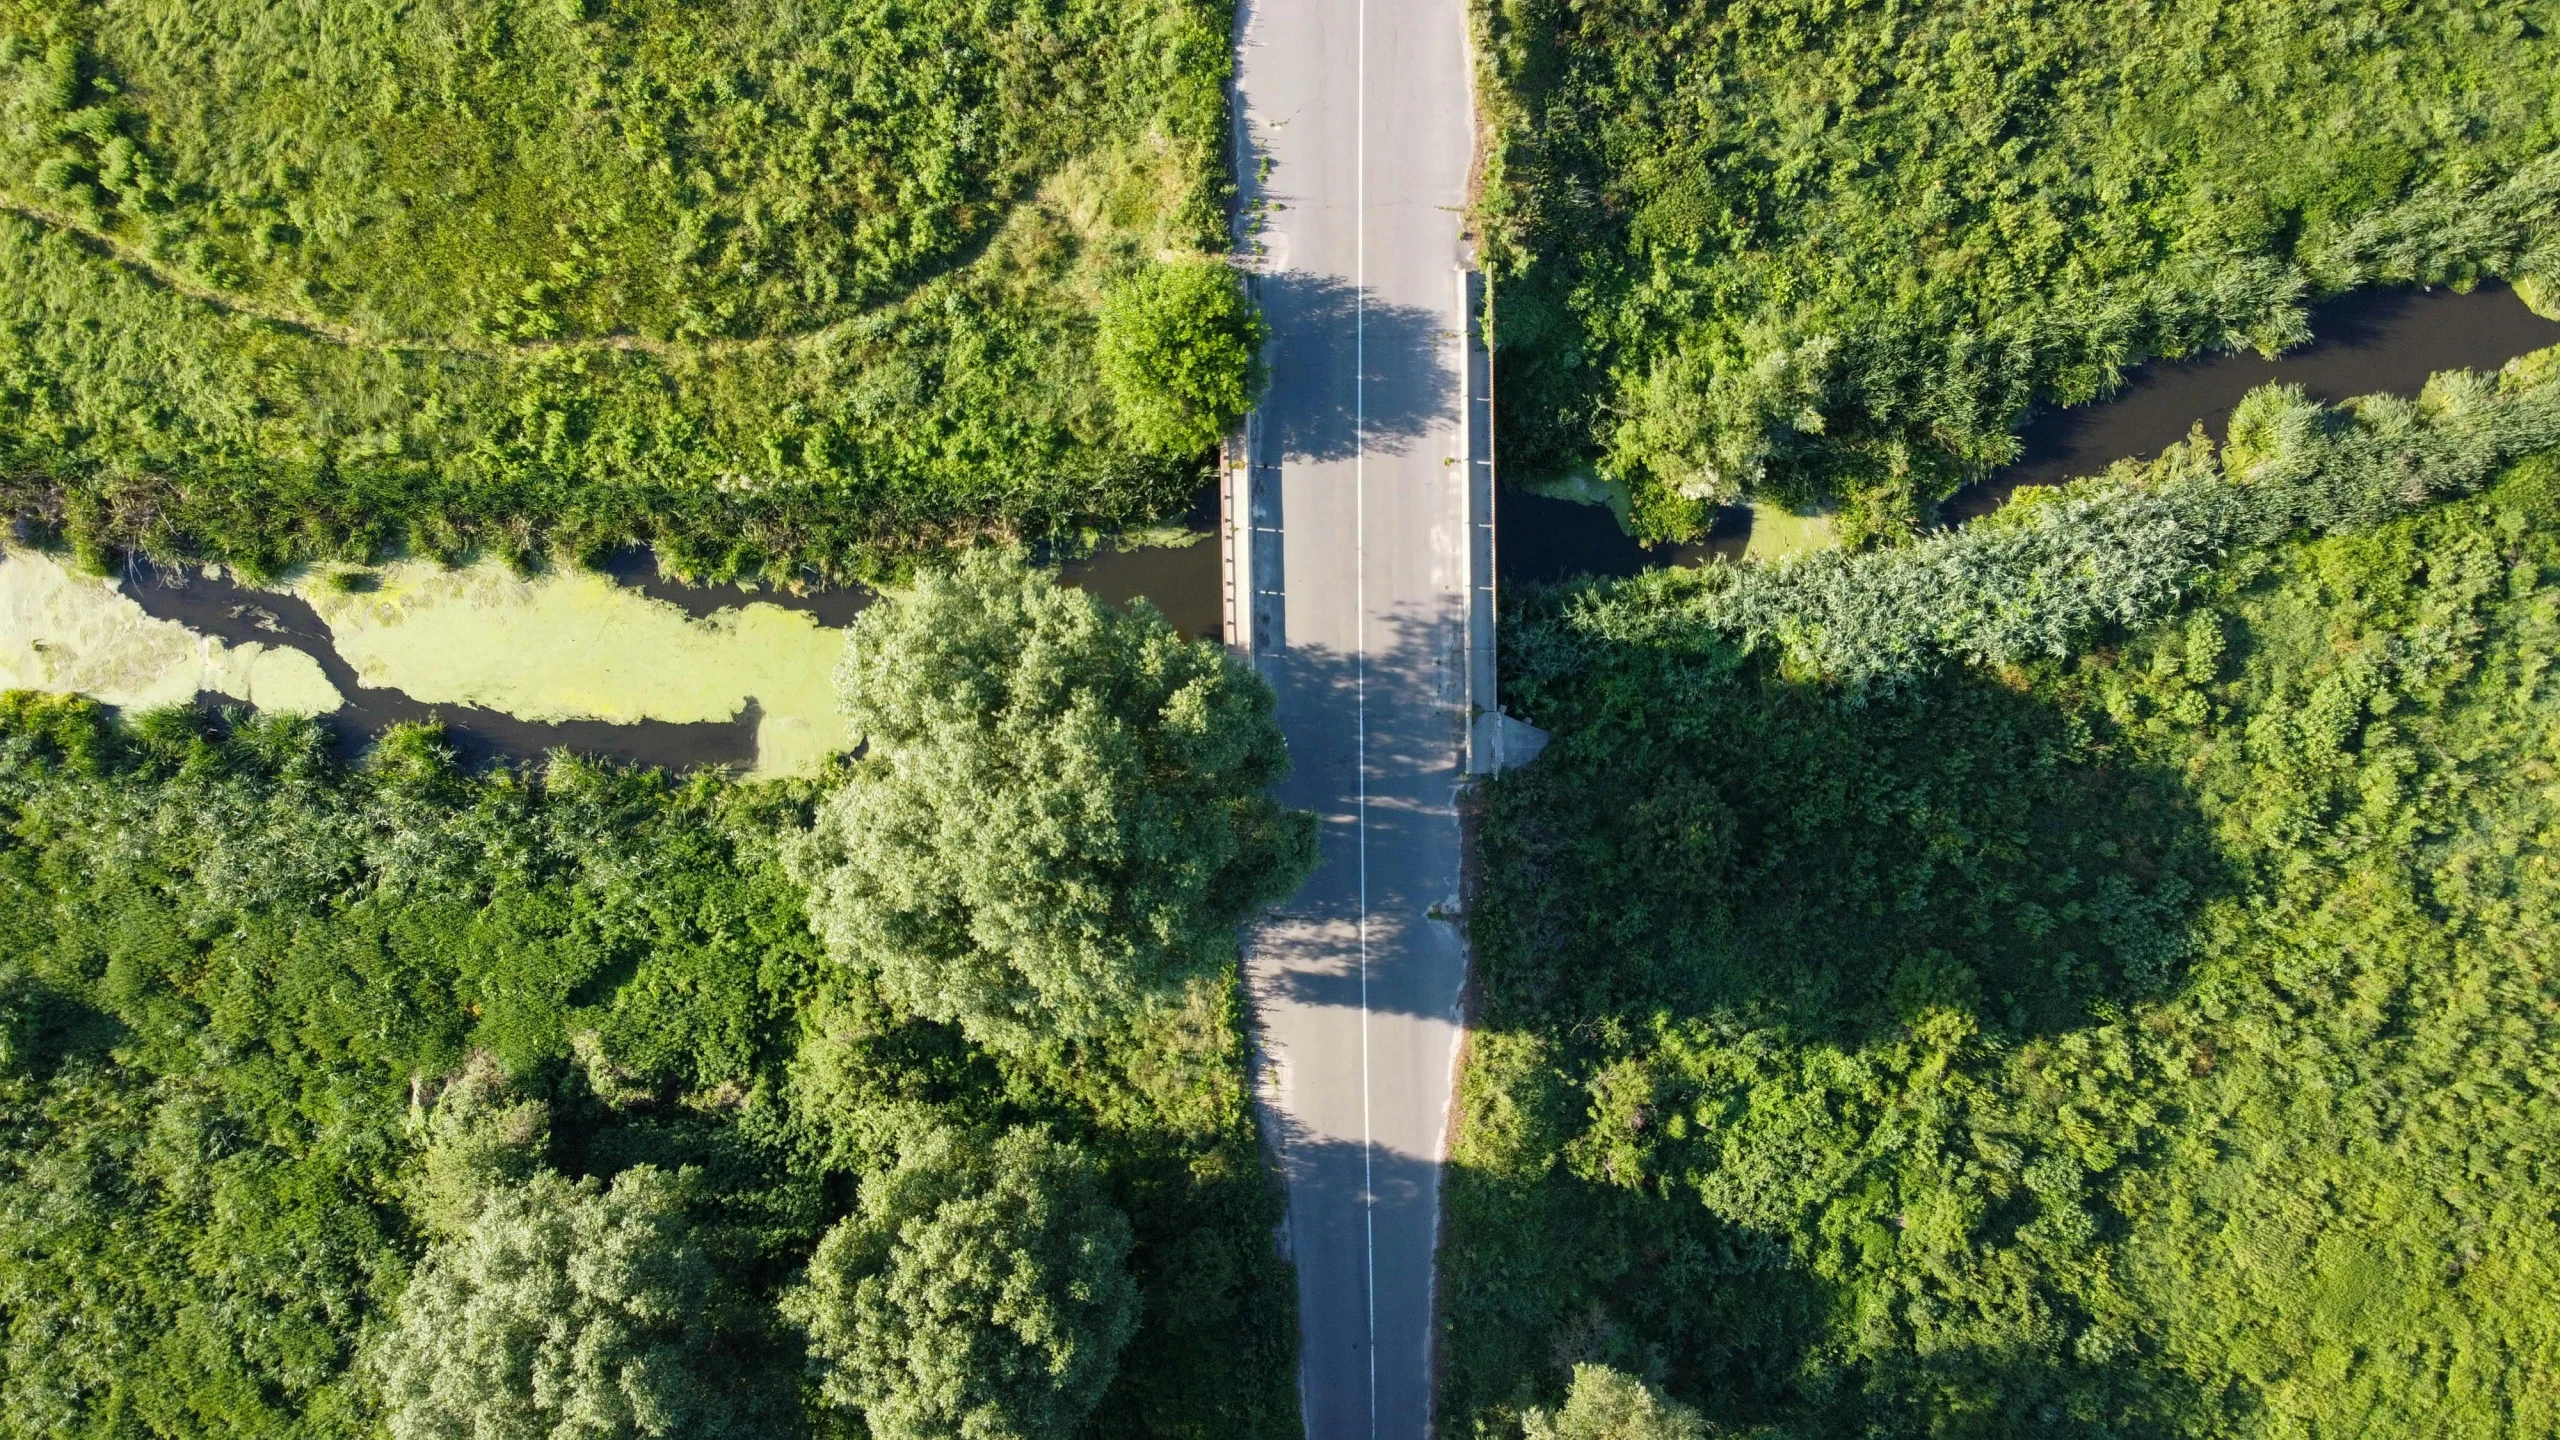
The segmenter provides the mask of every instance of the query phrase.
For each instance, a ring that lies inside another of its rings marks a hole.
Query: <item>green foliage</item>
[[[808,1285],[793,1305],[809,1331],[812,1362],[827,1402],[857,1411],[876,1440],[1068,1440],[1100,1399],[1136,1326],[1139,1297],[1124,1265],[1130,1244],[1127,1221],[1105,1196],[1096,1168],[1080,1151],[1033,1130],[1013,1129],[992,1142],[943,1128],[908,1137],[897,1165],[864,1181],[860,1211],[831,1230],[811,1259]]]
[[[1093,1421],[1115,1435],[1193,1437],[1294,1435],[1288,1281],[1268,1245],[1274,1206],[1262,1186],[1229,971],[1110,1042],[1016,1062],[880,1002],[876,989],[826,962],[775,838],[807,827],[819,788],[671,778],[558,757],[540,769],[464,773],[432,729],[390,731],[357,768],[339,765],[309,722],[162,712],[114,722],[91,701],[0,696],[0,1436],[357,1437],[537,1410],[563,1433],[709,1431],[717,1414],[685,1421],[612,1407],[695,1393],[685,1375],[642,1363],[577,1416],[533,1374],[601,1385],[611,1347],[681,1345],[703,1324],[725,1364],[712,1405],[785,1439],[810,1430],[799,1344],[774,1310],[868,1174],[891,1166],[906,1134],[1042,1126],[1091,1157],[1124,1215],[1141,1328]],[[589,1351],[510,1342],[542,1294],[591,1321]]]
[[[17,1064],[0,1080],[9,1142],[0,1152],[0,1379],[9,1423],[29,1434],[336,1434],[364,1426],[373,1401],[351,1364],[368,1326],[408,1275],[420,1223],[440,1214],[410,1116],[475,1049],[495,1048],[546,1089],[562,1085],[567,1033],[621,1028],[619,972],[691,974],[744,993],[763,1035],[783,1034],[780,1009],[815,957],[790,882],[725,828],[742,795],[564,761],[541,776],[462,777],[425,732],[396,734],[376,770],[345,772],[306,721],[250,720],[219,739],[183,713],[114,726],[91,703],[17,695],[0,702],[0,877],[24,1018]],[[704,1046],[651,1076],[668,1098],[753,1076],[752,1057]],[[532,952],[551,970],[532,986],[496,967]],[[581,1137],[618,1128],[611,1116],[572,1109]]]
[[[1101,313],[1096,355],[1123,425],[1142,448],[1173,455],[1197,454],[1216,445],[1228,426],[1249,410],[1259,386],[1259,351],[1265,335],[1260,319],[1247,305],[1233,271],[1214,261],[1152,266],[1124,284],[1107,301]]]
[[[1561,1412],[1552,1415],[1534,1408],[1523,1416],[1525,1440],[1707,1440],[1708,1432],[1696,1410],[1667,1400],[1638,1379],[1603,1366],[1586,1364],[1575,1366],[1569,1396]]]
[[[1680,588],[1642,581],[1539,602],[1520,624],[1527,709],[1556,736],[1539,762],[1493,788],[1472,925],[1486,1002],[1464,1087],[1449,1199],[1450,1413],[1500,1434],[1591,1362],[1657,1377],[1720,1426],[1809,1435],[2539,1434],[2554,1428],[2560,1368],[2560,1237],[2542,1204],[2560,1125],[2546,1054],[2560,1041],[2560,877],[2544,859],[2559,831],[2560,454],[2545,452],[2487,477],[2418,423],[2369,430],[2275,396],[2259,413],[2331,438],[2309,469],[2243,447],[2236,486],[2355,499],[2366,464],[2402,478],[2372,510],[2312,511],[2201,553],[2172,590],[2118,611],[2074,592],[2115,584],[2108,560],[2046,572],[2041,596],[2087,624],[2011,655],[1957,643],[1885,684],[1841,685],[1794,644],[1759,644]],[[2015,517],[2105,557],[2103,486]],[[1920,585],[1867,596],[1888,632],[1926,635],[1946,592]],[[2224,483],[2195,454],[2116,485]],[[1784,568],[1757,579],[1773,603],[1813,609],[1792,578]]]
[[[1701,529],[1714,503],[1756,488],[1792,500],[1840,496],[1852,530],[1898,529],[1925,502],[2016,453],[2012,432],[2032,403],[2079,403],[2110,391],[2135,362],[2219,348],[2277,350],[2303,339],[2306,302],[2357,286],[2559,273],[2560,133],[2544,98],[2560,80],[2560,26],[2543,0],[2417,5],[2243,0],[1901,3],[1818,0],[1484,0],[1476,14],[1494,135],[1484,199],[1503,370],[1502,453],[1522,473],[1561,472],[1590,463],[1631,486],[1638,533],[1663,538]]]
[[[622,1172],[607,1189],[591,1178],[577,1185],[545,1170],[525,1185],[491,1189],[465,1228],[428,1248],[372,1358],[381,1373],[387,1427],[395,1440],[467,1440],[480,1436],[718,1437],[768,1434],[773,1420],[749,1412],[716,1324],[716,1277],[690,1230],[679,1179],[645,1164]]]
[[[1239,924],[1294,888],[1313,862],[1312,816],[1281,810],[1266,792],[1287,767],[1269,688],[1214,645],[1184,639],[1142,602],[1121,615],[1002,552],[986,549],[924,576],[898,603],[867,610],[854,625],[839,676],[853,730],[866,747],[794,859],[830,952],[873,979],[892,1002],[999,1047],[1023,1051],[1056,1037],[1097,1038],[1233,962]]]
[[[466,1058],[463,1069],[445,1082],[429,1118],[427,1140],[409,1205],[424,1230],[431,1235],[454,1236],[468,1232],[491,1197],[532,1182],[547,1158],[550,1145],[550,1107],[542,1101],[513,1093],[493,1056],[477,1050]]]
[[[87,545],[208,550],[257,567],[410,546],[583,556],[628,539],[652,540],[686,573],[841,577],[954,535],[1127,523],[1176,508],[1196,483],[1197,447],[1172,454],[1122,424],[1093,358],[1101,296],[1160,256],[1220,249],[1229,11],[1201,0],[966,0],[821,6],[441,0],[391,11],[352,2],[280,10],[234,0],[180,0],[140,23],[93,0],[14,0],[0,8],[0,384],[0,493]]]
[[[2261,387],[2235,410],[2228,449],[2217,457],[2199,434],[2152,462],[2065,487],[2030,489],[1985,522],[1934,534],[1912,545],[1866,555],[1823,549],[1768,567],[1710,567],[1656,572],[1582,606],[1574,623],[1590,632],[1680,646],[1690,635],[1781,652],[1792,674],[1824,677],[1860,690],[1898,686],[1951,660],[1996,665],[2064,654],[2103,625],[2141,623],[2179,600],[2233,547],[2262,546],[2290,536],[2370,529],[2403,510],[2475,491],[2511,459],[2560,445],[2560,352],[2543,352],[2512,363],[2494,379],[2465,371],[2437,374],[2416,401],[2374,395],[2334,409],[2310,402],[2294,387]],[[1532,640],[1515,684],[1536,689],[1541,654]]]

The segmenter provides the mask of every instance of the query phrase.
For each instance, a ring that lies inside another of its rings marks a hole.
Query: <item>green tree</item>
[[[1533,1409],[1524,1416],[1525,1440],[1706,1440],[1710,1432],[1696,1409],[1669,1400],[1641,1381],[1604,1365],[1577,1365],[1567,1403],[1559,1413]]]
[[[487,1200],[535,1178],[550,1141],[550,1109],[542,1100],[519,1097],[510,1090],[501,1063],[487,1050],[474,1050],[461,1071],[447,1080],[426,1120],[428,1142],[414,1181],[410,1209],[431,1232],[447,1235],[464,1234]]]
[[[1142,449],[1168,454],[1194,455],[1215,445],[1229,423],[1249,409],[1260,380],[1258,353],[1266,333],[1258,315],[1248,306],[1227,266],[1214,260],[1152,265],[1112,293],[1101,312],[1098,354],[1102,375],[1130,439]]]
[[[861,1410],[873,1440],[1064,1440],[1086,1417],[1116,1374],[1118,1357],[1137,1325],[1139,1296],[1125,1266],[1132,1238],[1126,1218],[1108,1201],[1096,1169],[1080,1150],[1029,1129],[1012,1129],[988,1148],[952,1129],[936,1129],[911,1142],[895,1167],[865,1182],[859,1211],[829,1232],[811,1259],[808,1284],[787,1305],[807,1328],[822,1395],[831,1404]]]
[[[764,1420],[743,1410],[717,1342],[715,1275],[685,1216],[681,1182],[667,1171],[640,1165],[617,1176],[610,1188],[544,1171],[525,1184],[489,1192],[461,1232],[430,1246],[374,1359],[394,1440],[606,1440],[610,1437],[716,1437],[765,1433]]]
[[[838,675],[855,731],[868,749],[793,855],[808,886],[811,922],[836,956],[869,971],[892,1002],[1016,1052],[1049,1037],[1103,1034],[1158,995],[1233,962],[1238,924],[1294,888],[1313,860],[1313,817],[1280,809],[1267,794],[1287,765],[1268,687],[1214,646],[1184,639],[1144,603],[1118,614],[1006,554],[980,551],[860,617]]]
[[[815,784],[669,776],[558,755],[542,767],[461,768],[432,729],[395,730],[361,767],[340,764],[314,721],[235,714],[217,726],[192,707],[116,716],[93,700],[0,692],[0,1440],[371,1440],[462,1431],[482,1440],[656,1430],[805,1436],[812,1410],[858,1435],[862,1421],[820,1407],[797,1333],[779,1334],[775,1308],[842,1207],[832,1183],[888,1169],[905,1137],[1011,1110],[1085,1127],[1127,1213],[1144,1322],[1091,1425],[1116,1436],[1295,1437],[1287,1277],[1267,1241],[1276,1215],[1259,1171],[1233,985],[1195,982],[1180,1007],[1071,1055],[987,1056],[950,1027],[910,1018],[827,958],[777,852],[819,796]],[[598,1406],[635,1395],[672,1420],[622,1426]],[[641,1205],[634,1187],[675,1188],[645,1165],[683,1175],[683,1204]],[[625,1176],[615,1197],[547,1172]],[[707,1376],[727,1404],[685,1412]]]

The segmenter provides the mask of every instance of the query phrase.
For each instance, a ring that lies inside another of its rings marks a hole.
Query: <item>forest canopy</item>
[[[2560,121],[2546,99],[2560,84],[2560,15],[2535,0],[2393,4],[2236,0],[1907,3],[1903,0],[1486,0],[1477,10],[1494,140],[1482,207],[1502,375],[1501,451],[1515,478],[1557,478],[1588,466],[1631,489],[1635,529],[1648,540],[1694,534],[1717,504],[1750,492],[1797,504],[1839,502],[1850,534],[1893,534],[1962,481],[2009,460],[2030,405],[2080,403],[2110,391],[2137,361],[2215,349],[2279,350],[2303,339],[2307,303],[2360,285],[2560,280]]]
[[[466,771],[431,728],[393,729],[350,766],[313,721],[180,710],[116,719],[87,699],[0,695],[0,1436],[69,1437],[580,1435],[594,1438],[847,1435],[1052,1440],[1082,1433],[1164,1437],[1295,1436],[1290,1299],[1247,1093],[1229,912],[1224,954],[1190,951],[1108,1027],[1007,1049],[901,1004],[877,967],[829,953],[786,858],[848,775],[752,784],[577,760]],[[1246,721],[1270,708],[1251,672],[1144,612],[1114,619],[1155,661],[1222,684]],[[1246,906],[1304,862],[1288,847],[1240,852],[1219,903]],[[1183,752],[1155,753],[1169,795],[1220,809],[1180,783]],[[929,888],[948,855],[909,855],[906,875]],[[1091,770],[1069,736],[1040,762]],[[969,655],[943,653],[940,671],[964,692]],[[1144,913],[1097,893],[1097,916]],[[1198,826],[1169,801],[1159,823]],[[1011,564],[1014,585],[1052,584]]]
[[[2560,1144],[2560,877],[2548,860],[2560,831],[2560,438],[2534,419],[2560,357],[2548,351],[2499,377],[2438,377],[2427,400],[2327,409],[2267,391],[2227,451],[2192,445],[1904,549],[1549,592],[1527,606],[1507,644],[1509,699],[1555,736],[1538,762],[1492,788],[1472,928],[1484,994],[1450,1175],[1448,1411],[1474,1425],[1565,1428],[1605,1365],[1699,1410],[1710,1435],[2537,1435],[2560,1425],[2560,1234],[2546,1201]],[[2151,504],[2245,520],[2178,543]]]
[[[256,568],[386,547],[578,554],[649,540],[684,574],[842,578],[937,541],[992,532],[1033,537],[1153,518],[1182,508],[1223,415],[1130,414],[1096,374],[1096,334],[1105,296],[1224,249],[1223,123],[1229,8],[1197,0],[848,0],[820,5],[446,0],[400,7],[189,0],[131,15],[90,0],[0,2],[0,494],[79,544],[207,553]],[[1189,398],[1236,407],[1250,387],[1249,357],[1203,353]]]

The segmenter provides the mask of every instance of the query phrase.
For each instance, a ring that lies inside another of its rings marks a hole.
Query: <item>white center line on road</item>
[[[1358,938],[1360,971],[1363,1163],[1364,1264],[1367,1310],[1369,1440],[1378,1440],[1377,1313],[1375,1247],[1376,1205],[1370,1094],[1369,933],[1369,887],[1366,818],[1367,792],[1365,685],[1366,634],[1365,341],[1366,54],[1367,0],[1358,5],[1355,107],[1355,598],[1355,769],[1357,780],[1355,823],[1358,870]]]
[[[1458,891],[1464,849],[1449,799],[1469,752],[1450,743],[1469,716],[1448,692],[1449,536],[1474,536],[1469,498],[1429,436],[1465,393],[1429,337],[1464,333],[1466,304],[1445,276],[1449,257],[1460,255],[1473,131],[1468,101],[1467,0],[1240,0],[1252,42],[1239,47],[1236,103],[1270,153],[1244,169],[1288,175],[1287,258],[1262,258],[1288,276],[1273,291],[1274,371],[1264,402],[1268,528],[1232,533],[1281,551],[1269,585],[1269,676],[1297,769],[1279,787],[1286,803],[1325,815],[1323,860],[1290,912],[1255,930],[1247,952],[1258,1026],[1290,1067],[1258,1091],[1285,1170],[1298,1293],[1304,1440],[1427,1440],[1431,1423],[1435,1226],[1465,952],[1457,927],[1429,922],[1426,910]],[[1367,326],[1374,301],[1382,346],[1370,376]],[[1373,402],[1382,444],[1368,453]],[[1380,89],[1368,92],[1372,48]]]

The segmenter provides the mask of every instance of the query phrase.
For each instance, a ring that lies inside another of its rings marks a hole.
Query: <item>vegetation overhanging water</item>
[[[2278,356],[2226,354],[2140,365],[2111,398],[2082,406],[2042,408],[2021,431],[2021,458],[1937,507],[1940,523],[1960,523],[1987,513],[2021,487],[2057,484],[2097,473],[2121,458],[2148,459],[2200,426],[2219,442],[2233,408],[2247,392],[2263,384],[2300,384],[2313,399],[2334,402],[2365,394],[2415,395],[2431,375],[2447,369],[2490,369],[2560,341],[2560,322],[2536,314],[2507,286],[2489,282],[2470,291],[2389,289],[2348,294],[2317,308],[2310,317],[2311,344]],[[1744,559],[1769,523],[1804,524],[1775,505],[1723,506],[1703,540],[1649,546],[1631,535],[1610,507],[1507,487],[1502,495],[1501,580],[1506,584],[1559,581],[1577,575],[1626,577],[1659,567]],[[1781,549],[1803,548],[1803,538],[1791,536]]]

